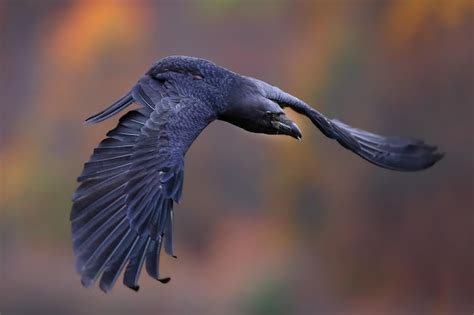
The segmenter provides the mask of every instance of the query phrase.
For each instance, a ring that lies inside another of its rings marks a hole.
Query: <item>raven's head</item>
[[[296,123],[295,123],[287,117],[285,113],[282,110],[277,112],[270,111],[266,111],[264,115],[263,122],[266,131],[263,131],[263,133],[272,134],[280,134],[287,135],[299,140],[302,138],[302,134],[299,128]]]
[[[287,135],[300,140],[302,137],[301,131],[295,123],[287,117],[280,105],[264,96],[258,88],[250,82],[247,82],[238,86],[231,94],[229,103],[224,112],[219,115],[219,119],[228,122],[251,132],[269,134],[278,134]]]

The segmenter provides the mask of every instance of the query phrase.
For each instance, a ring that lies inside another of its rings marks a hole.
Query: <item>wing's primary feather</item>
[[[139,109],[130,111],[121,118],[118,124],[97,147],[78,178],[80,184],[73,196],[73,205],[71,213],[72,235],[77,269],[85,286],[90,286],[100,277],[100,288],[106,292],[111,290],[121,272],[125,269],[123,284],[138,291],[138,279],[144,262],[149,276],[166,283],[170,278],[159,278],[159,257],[163,246],[168,254],[174,256],[172,242],[173,202],[178,202],[182,192],[184,168],[183,158],[189,146],[206,125],[216,117],[195,99],[176,94],[170,85],[168,87],[146,75],[137,84],[132,91],[102,112],[88,119],[87,122],[99,122],[110,117],[134,102],[140,105]]]
[[[320,131],[329,138],[337,140],[341,145],[348,149],[370,162],[384,168],[401,171],[416,171],[428,168],[434,164],[442,158],[443,154],[436,151],[438,147],[427,145],[422,140],[380,136],[345,124],[336,119],[329,119],[316,110],[297,98],[281,90],[262,81],[251,78],[252,81],[260,88],[262,93],[272,100],[278,103],[283,107],[289,107],[301,114],[307,116]]]
[[[360,129],[354,128],[334,119],[331,122],[335,129],[342,130],[352,136],[360,146],[354,149],[349,148],[362,157],[372,163],[385,168],[401,171],[416,171],[428,168],[444,157],[442,153],[436,152],[437,147],[425,144],[422,140],[415,139],[392,137],[386,137],[374,134]]]
[[[381,136],[360,129],[354,128],[335,119],[330,120],[326,118],[320,113],[308,106],[304,112],[317,127],[328,137],[336,140],[343,146],[370,162],[384,168],[400,171],[417,171],[425,169],[433,165],[443,157],[442,153],[436,152],[436,146],[426,145],[422,140],[413,139]]]
[[[217,117],[216,100],[206,84],[202,79],[208,72],[201,73],[194,63],[201,62],[203,68],[217,75],[219,71],[209,70],[214,66],[208,62],[186,57],[171,57],[158,63],[123,97],[103,111],[87,119],[87,123],[97,123],[113,116],[135,102],[141,108],[127,112],[120,120],[118,124],[97,147],[78,178],[79,186],[73,196],[73,205],[71,213],[72,236],[77,269],[85,286],[90,286],[100,278],[100,289],[109,292],[124,269],[123,284],[134,290],[138,290],[138,281],[143,265],[150,276],[162,282],[167,282],[170,278],[160,278],[159,269],[160,252],[163,246],[167,254],[174,256],[172,240],[173,204],[179,201],[182,193],[184,173],[184,156],[189,147],[202,130]],[[331,120],[298,99],[264,82],[251,78],[247,78],[256,84],[258,92],[284,107],[289,106],[297,112],[305,115],[328,137],[336,140],[343,146],[372,163],[386,168],[405,171],[414,171],[430,167],[443,156],[432,146],[426,145],[422,141],[379,136],[347,125],[337,120]],[[195,98],[198,93],[203,101]]]

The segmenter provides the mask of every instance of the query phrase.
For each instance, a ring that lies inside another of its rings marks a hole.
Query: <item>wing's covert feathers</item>
[[[165,284],[171,279],[160,277],[159,267],[161,250],[174,257],[173,238],[173,204],[179,202],[182,194],[184,177],[184,156],[194,140],[209,123],[216,119],[223,118],[226,111],[235,116],[243,115],[246,124],[243,128],[252,131],[272,133],[266,129],[251,127],[254,119],[260,119],[264,110],[255,110],[259,113],[254,117],[249,114],[254,104],[240,108],[244,114],[235,110],[237,105],[227,106],[243,95],[252,100],[263,100],[275,110],[282,111],[275,103],[283,107],[290,107],[297,112],[307,116],[322,133],[368,161],[384,168],[402,171],[417,171],[430,167],[444,156],[434,147],[419,140],[380,136],[345,124],[335,119],[329,119],[302,101],[279,89],[257,79],[241,76],[201,59],[175,56],[162,59],[125,95],[101,112],[87,119],[86,123],[98,123],[115,115],[134,103],[140,108],[124,113],[117,124],[98,145],[77,179],[79,185],[72,197],[73,203],[70,218],[72,229],[72,239],[77,268],[84,286],[92,286],[97,280],[103,292],[109,292],[123,271],[123,284],[138,292],[140,275],[143,268],[153,278]]]
[[[201,131],[214,117],[213,113],[204,114],[197,100],[173,94],[173,89],[166,89],[148,77],[143,77],[132,90],[132,91],[105,110],[87,120],[92,123],[99,122],[114,115],[135,101],[141,108],[130,111],[120,118],[117,126],[107,133],[107,138],[100,142],[78,178],[79,185],[73,196],[73,205],[71,213],[72,237],[77,270],[81,275],[81,281],[84,286],[90,286],[100,278],[99,285],[103,291],[109,292],[124,269],[123,284],[134,290],[139,290],[138,282],[142,267],[146,263],[147,274],[165,284],[170,278],[160,278],[159,263],[161,248],[164,247],[166,253],[175,257],[172,244],[173,202],[178,202],[182,192],[184,173],[183,157],[188,147]],[[202,117],[191,114],[193,109],[198,110]],[[187,113],[176,110],[191,111]]]

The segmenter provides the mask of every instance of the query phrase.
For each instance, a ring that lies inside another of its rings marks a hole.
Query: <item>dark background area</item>
[[[1,135],[0,144],[0,313],[98,314],[134,312],[148,314],[472,314],[474,308],[474,203],[473,198],[474,2],[461,0],[367,1],[149,1],[26,1],[0,0]],[[303,129],[303,141],[251,134],[220,121],[210,125],[188,151],[183,202],[175,209],[175,247],[178,260],[163,255],[161,272],[173,280],[165,286],[142,274],[139,293],[127,289],[118,282],[111,294],[105,295],[97,288],[83,289],[74,268],[69,225],[70,198],[83,163],[117,118],[95,126],[83,125],[84,119],[108,106],[130,88],[155,60],[174,53],[206,58],[242,74],[254,76],[290,92],[331,117],[380,134],[419,137],[438,145],[447,157],[431,169],[418,173],[399,173],[376,168],[323,136],[306,118],[291,115]]]

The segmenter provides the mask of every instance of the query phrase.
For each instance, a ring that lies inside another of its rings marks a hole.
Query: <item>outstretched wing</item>
[[[173,255],[172,238],[173,203],[179,201],[183,184],[183,158],[190,145],[199,134],[214,118],[208,108],[195,99],[180,95],[170,87],[149,77],[145,76],[128,94],[104,111],[88,119],[87,122],[99,122],[113,115],[133,102],[137,102],[142,108],[130,111],[120,119],[119,123],[97,147],[78,179],[80,184],[73,197],[73,205],[71,214],[72,234],[77,269],[85,286],[91,286],[100,276],[100,288],[104,291],[109,292],[124,268],[124,285],[138,291],[138,279],[144,263],[149,276],[166,283],[170,278],[159,278],[159,258],[162,245],[169,255]]]
[[[379,166],[389,169],[401,171],[416,171],[428,168],[444,157],[442,153],[437,152],[437,147],[428,145],[421,140],[392,137],[385,137],[352,127],[343,123],[336,119],[329,119],[316,110],[297,98],[277,88],[257,79],[250,78],[260,89],[263,94],[270,99],[278,103],[283,107],[289,107],[301,114],[307,116],[320,131],[328,137],[337,140],[341,145],[357,154],[368,161]]]
[[[358,147],[347,147],[368,161],[379,166],[390,169],[400,171],[416,171],[425,169],[430,167],[442,158],[443,154],[437,151],[437,147],[426,144],[421,140],[417,139],[394,137],[388,137],[382,136],[349,126],[336,119],[332,119],[331,122],[333,130],[337,130],[336,135],[341,131],[350,134],[358,143]],[[344,142],[336,138],[343,146]]]
[[[328,119],[314,109],[308,106],[305,107],[289,106],[296,111],[305,115],[328,137],[337,140],[341,145],[357,154],[366,160],[374,164],[384,168],[400,171],[419,171],[430,167],[442,158],[443,154],[436,151],[438,147],[425,144],[422,140],[405,138],[380,136],[366,131],[349,126],[336,119]]]

